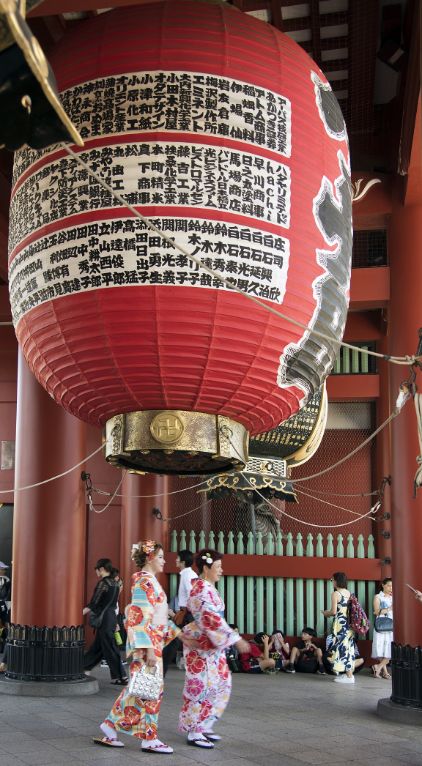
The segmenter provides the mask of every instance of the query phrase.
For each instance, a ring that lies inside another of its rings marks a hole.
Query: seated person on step
[[[306,626],[302,630],[300,639],[291,650],[290,661],[285,670],[289,673],[301,672],[308,673],[313,673],[317,672],[323,676],[325,672],[323,662],[323,654],[321,649],[314,643],[314,639],[318,636],[313,628]]]
[[[276,670],[276,663],[274,659],[269,656],[270,648],[270,638],[266,633],[260,632],[255,635],[254,640],[250,642],[250,647],[248,652],[240,653],[240,661],[243,672],[257,674]]]
[[[283,633],[278,628],[271,634],[269,648],[270,658],[274,659],[276,663],[276,669],[281,670],[289,663],[290,651],[290,646],[285,640]]]

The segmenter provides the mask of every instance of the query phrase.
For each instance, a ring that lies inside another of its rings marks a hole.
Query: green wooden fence
[[[331,374],[364,374],[376,372],[376,359],[365,353],[360,353],[357,348],[351,349],[342,346],[335,360]],[[375,350],[374,344],[366,344],[358,343],[354,345],[365,350]]]
[[[264,630],[269,633],[277,628],[287,635],[299,635],[305,625],[315,628],[319,636],[330,631],[331,621],[324,618],[320,611],[329,607],[332,589],[331,583],[317,577],[313,578],[229,575],[221,578],[218,584],[218,589],[226,603],[226,618],[228,622],[237,625],[241,633],[253,634]],[[315,536],[309,533],[304,544],[303,536],[300,532],[294,537],[292,533],[284,534],[280,530],[275,537],[270,533],[264,539],[259,531],[254,538],[252,531],[248,534],[228,532],[191,532],[173,530],[171,537],[171,552],[188,549],[194,552],[206,547],[228,554],[267,556],[305,557],[315,559],[315,572],[319,571],[317,558],[375,559],[374,535],[365,538],[362,534],[355,539],[351,533],[344,539],[344,535],[338,534],[335,539],[331,533],[325,537],[320,533]],[[376,587],[376,580],[349,580],[349,589],[355,593],[370,618],[372,613],[372,603]],[[177,593],[177,574],[170,574],[170,597]],[[372,637],[372,630],[367,637]]]

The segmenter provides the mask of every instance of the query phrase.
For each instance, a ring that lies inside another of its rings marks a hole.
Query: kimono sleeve
[[[172,641],[181,633],[181,629],[174,624],[172,620],[169,619],[166,628],[164,635],[164,646],[166,646]]]
[[[189,600],[189,605],[195,621],[201,632],[212,646],[217,649],[225,649],[237,642],[240,638],[239,634],[230,627],[220,613],[217,605],[210,596],[208,592],[205,590],[200,593],[191,596]]]
[[[142,578],[135,583],[132,590],[132,601],[128,606],[126,612],[127,648],[129,652],[140,648],[154,648],[154,644],[152,638],[153,631],[152,626],[152,621],[154,613],[154,609],[157,602],[157,596],[152,582],[147,578]]]

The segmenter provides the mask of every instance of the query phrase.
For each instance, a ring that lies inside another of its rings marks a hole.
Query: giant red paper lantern
[[[66,110],[86,141],[79,155],[133,205],[218,274],[213,278],[140,222],[59,146],[38,153],[28,149],[17,152],[10,216],[10,293],[17,335],[31,369],[53,398],[74,415],[93,424],[106,425],[106,457],[112,462],[137,469],[184,473],[220,471],[247,459],[247,435],[268,431],[299,410],[321,384],[331,368],[346,319],[351,257],[351,203],[349,153],[344,120],[329,85],[317,66],[297,44],[276,29],[229,6],[188,0],[184,2],[161,2],[115,10],[84,21],[66,33],[58,48],[49,54]],[[306,331],[260,307],[220,282],[219,274],[253,296],[309,327]],[[312,334],[311,328],[326,334],[328,341]]]

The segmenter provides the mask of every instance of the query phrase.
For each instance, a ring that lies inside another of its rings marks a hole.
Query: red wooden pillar
[[[150,474],[143,476],[126,473],[123,480],[122,492],[120,571],[124,581],[122,603],[127,604],[130,598],[130,583],[135,567],[131,559],[131,551],[132,545],[140,540],[152,539],[162,543],[165,551],[169,551],[168,528],[169,499],[167,494],[169,480],[167,476]],[[153,509],[158,509],[164,520],[154,514]],[[166,585],[166,576],[161,584]]]
[[[13,540],[12,616],[11,641],[8,666],[10,678],[49,680],[46,676],[53,675],[57,681],[63,676],[83,677],[81,663],[83,644],[82,613],[85,576],[86,505],[80,467],[61,478],[25,491],[15,492]],[[85,453],[84,424],[58,407],[33,376],[19,350],[18,370],[15,482],[15,488],[38,483],[62,472],[83,460]],[[52,659],[45,647],[56,640],[69,643],[70,663],[74,662],[73,672],[67,672]],[[22,644],[13,644],[14,637],[18,638],[22,626],[28,626]],[[38,660],[31,649],[33,639],[37,642]],[[35,640],[34,626],[46,626],[45,630],[36,632]],[[60,629],[52,639],[51,629],[54,625]],[[23,669],[28,661],[30,666],[38,663],[37,667]],[[72,639],[79,645],[71,652]],[[41,653],[44,659],[39,665]]]
[[[406,583],[422,589],[422,557],[421,552],[422,530],[422,493],[413,499],[413,481],[417,466],[416,460],[419,450],[414,406],[412,402],[408,402],[401,414],[392,422],[391,433],[392,465],[392,542],[395,627],[394,636],[396,642],[416,646],[422,644],[422,604],[416,603]],[[415,353],[418,342],[418,330],[422,323],[421,308],[422,261],[422,206],[414,206],[406,208],[397,206],[392,217],[389,233],[389,249],[391,274],[390,329],[390,353],[399,356]],[[394,407],[401,380],[408,378],[409,368],[390,364],[391,400]],[[420,390],[422,382],[422,376],[419,372],[417,382]]]
[[[417,647],[422,645],[422,604],[416,601],[411,591],[406,586],[406,582],[422,590],[422,492],[413,498],[413,485],[416,468],[416,458],[419,452],[415,411],[413,402],[409,401],[400,414],[391,424],[392,484],[392,568],[394,603],[394,642],[392,646],[392,691],[391,700],[380,700],[378,708],[381,715],[408,721],[413,708],[418,717],[418,724],[422,705],[422,674]],[[391,276],[391,291],[389,325],[390,345],[390,354],[398,356],[410,355],[416,352],[421,321],[422,247],[422,205],[403,206],[395,204],[389,230],[389,249]],[[400,382],[409,376],[409,368],[390,364],[390,394],[393,407],[398,394]],[[422,377],[420,371],[417,377],[418,386],[421,391]]]
[[[383,502],[381,511],[382,521],[375,523],[373,528],[376,541],[376,553],[382,563],[380,579],[391,576],[392,545],[391,532],[391,488],[387,483],[384,488]],[[380,487],[383,479],[391,475],[391,436],[388,428],[384,428],[376,438],[376,451],[375,480],[374,487]],[[378,369],[380,380],[380,395],[377,402],[376,423],[377,428],[387,419],[391,412],[391,408],[389,384],[389,364],[381,360],[378,365]],[[383,337],[376,349],[381,353],[388,353],[388,337]]]

